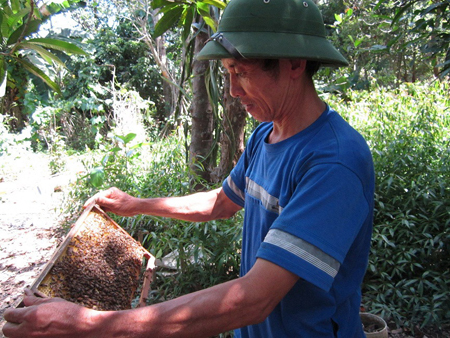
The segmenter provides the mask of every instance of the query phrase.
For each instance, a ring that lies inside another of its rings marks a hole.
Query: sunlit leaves
[[[68,42],[55,39],[42,38],[31,39],[30,37],[33,33],[37,32],[43,20],[48,16],[61,10],[69,8],[71,4],[79,2],[79,0],[64,1],[57,4],[50,3],[46,5],[48,10],[40,12],[41,11],[35,7],[35,3],[30,0],[26,1],[17,1],[3,2],[0,14],[0,32],[1,34],[0,49],[3,55],[8,57],[8,59],[20,65],[25,69],[40,78],[53,90],[60,93],[59,85],[55,82],[29,58],[20,51],[25,50],[32,50],[46,62],[51,65],[55,63],[63,67],[63,62],[53,53],[49,50],[56,50],[68,54],[85,54],[85,52],[77,46]],[[0,76],[0,97],[5,96],[7,82],[5,82],[6,67],[2,57]]]
[[[214,31],[216,30],[217,23],[210,14],[210,6],[213,6],[223,10],[226,6],[225,3],[219,0],[209,0],[188,2],[180,1],[175,2],[164,0],[157,0],[152,2],[152,6],[154,9],[159,8],[161,13],[163,13],[162,17],[155,26],[154,35],[156,37],[160,36],[168,30],[177,25],[183,28],[183,32],[182,33],[184,41],[189,34],[194,18],[196,12],[200,15],[208,26]]]
[[[173,6],[169,7],[165,7],[167,8],[163,11],[164,13],[163,17],[159,20],[155,26],[154,36],[156,37],[160,36],[165,32],[175,25],[179,20],[184,9],[183,6]]]
[[[365,137],[371,148],[375,164],[376,182],[374,231],[368,269],[363,288],[363,302],[365,306],[387,318],[392,318],[398,325],[409,326],[439,325],[447,320],[450,309],[450,233],[449,229],[450,215],[450,154],[449,142],[450,126],[448,84],[436,82],[431,87],[416,85],[403,85],[391,91],[352,92],[351,102],[335,106]]]
[[[58,85],[53,81],[41,70],[33,64],[25,59],[17,58],[16,61],[17,62],[23,66],[26,70],[38,77],[42,79],[50,88],[59,93],[61,93],[61,91]]]
[[[61,40],[49,38],[35,38],[33,39],[29,39],[28,38],[27,43],[32,44],[41,45],[40,46],[52,49],[61,51],[68,54],[75,54],[86,55],[86,52],[74,44]]]

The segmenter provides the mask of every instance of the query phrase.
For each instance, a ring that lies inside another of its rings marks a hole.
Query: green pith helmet
[[[196,57],[200,60],[231,58],[257,58],[270,59],[295,58],[318,61],[324,66],[340,67],[349,65],[347,61],[332,45],[326,38],[325,28],[321,14],[316,5],[310,0],[231,0],[224,11],[217,31],[209,40]]]

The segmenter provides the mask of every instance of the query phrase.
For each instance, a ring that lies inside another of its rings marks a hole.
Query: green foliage
[[[381,1],[374,2],[368,1],[351,2],[333,1],[326,1],[321,7],[330,38],[333,43],[350,62],[350,67],[346,69],[333,70],[327,69],[320,72],[324,82],[333,83],[327,90],[345,92],[349,89],[368,89],[374,86],[382,86],[391,87],[401,82],[409,82],[422,81],[440,75],[442,80],[448,74],[450,63],[450,51],[449,46],[450,32],[449,19],[450,4],[449,0],[434,2],[418,0],[418,1],[391,2]]]
[[[144,143],[140,143],[130,146],[129,143],[134,140],[136,134],[131,133],[124,136],[116,135],[112,137],[112,147],[108,149],[106,153],[102,159],[101,164],[92,169],[89,174],[89,183],[96,188],[101,188],[105,186],[117,186],[117,183],[121,183],[125,182],[134,175],[130,171],[130,162],[135,158],[139,156],[139,150],[144,146],[149,145]]]
[[[178,269],[177,272],[167,269],[162,269],[158,272],[153,289],[158,290],[153,293],[153,299],[149,300],[152,303],[177,297],[184,294],[197,291],[238,277],[239,273],[240,259],[239,253],[241,244],[241,226],[242,218],[240,213],[232,219],[202,223],[172,222],[162,227],[155,228],[147,237],[147,244],[151,249],[156,251],[156,255],[160,257],[164,254],[173,254],[175,259],[175,265]]]
[[[183,35],[183,40],[186,40],[192,26],[195,15],[194,13],[198,13],[212,30],[215,31],[217,24],[214,19],[210,14],[209,5],[222,9],[226,7],[225,3],[219,0],[208,0],[188,2],[173,2],[165,0],[156,0],[152,2],[152,8],[156,9],[160,7],[160,12],[164,14],[155,26],[154,35],[156,37],[160,36],[171,28],[176,24],[183,28],[182,37]]]
[[[146,123],[159,111],[164,109],[161,80],[151,59],[147,57],[145,45],[139,41],[130,24],[126,21],[120,23],[114,29],[105,27],[94,33],[88,49],[89,55],[85,56],[74,56],[66,62],[69,71],[63,74],[61,83],[62,95],[48,98],[45,90],[31,85],[24,98],[25,111],[29,114],[29,120],[36,132],[46,128],[58,128],[59,132],[65,139],[67,146],[76,150],[84,150],[86,146],[91,149],[98,147],[102,139],[114,126],[115,120],[110,117],[115,115],[118,109],[133,109],[138,106]],[[42,138],[40,131],[34,138]],[[153,103],[149,98],[155,98]]]
[[[450,321],[450,230],[450,102],[448,97],[449,85],[436,83],[430,87],[426,85],[404,85],[393,91],[351,92],[351,102],[335,107],[364,134],[373,152],[376,176],[375,213],[373,238],[368,270],[363,287],[363,301],[365,306],[387,318],[391,318],[400,326],[410,326],[441,325]]]
[[[59,5],[53,3],[48,5],[53,11],[45,11],[46,14],[41,13],[39,9],[35,7],[35,2],[32,0],[15,0],[10,2],[6,1],[1,1],[0,20],[0,36],[2,37],[0,45],[0,98],[5,95],[7,84],[7,79],[14,76],[9,74],[7,63],[12,62],[16,63],[34,75],[41,79],[53,90],[60,93],[60,86],[46,74],[24,51],[32,51],[41,57],[48,64],[56,63],[64,67],[64,64],[59,57],[47,49],[61,51],[67,54],[85,54],[84,51],[72,43],[60,40],[48,38],[30,38],[33,33],[37,32],[41,24],[47,15],[61,10],[73,3],[79,2],[77,1],[67,1]]]
[[[50,139],[47,139],[48,145],[48,149],[50,156],[49,166],[51,174],[56,174],[62,172],[65,168],[66,163],[65,160],[65,152],[66,146],[63,137],[56,132],[52,130],[50,134]]]
[[[115,81],[123,87],[137,90],[143,99],[147,99],[151,98],[155,103],[157,109],[163,110],[164,106],[164,102],[162,102],[162,81],[159,72],[153,60],[149,57],[147,47],[142,41],[131,21],[122,19],[118,23],[117,27],[112,28],[108,27],[104,27],[99,30],[91,41],[91,53],[94,58],[94,67],[98,68],[99,75],[98,80],[103,86],[112,81]],[[86,65],[86,64],[77,65],[77,70]]]
[[[435,68],[439,69],[439,74],[442,78],[450,73],[450,1],[448,0],[433,2],[420,0],[418,1],[404,2],[396,11],[395,17],[393,19],[393,24],[397,24],[401,21],[409,19],[411,23],[409,31],[403,32],[416,36],[416,38],[412,43],[418,46],[423,53],[425,59],[430,60]]]

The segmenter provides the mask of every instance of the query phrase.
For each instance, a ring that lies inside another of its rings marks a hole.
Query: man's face
[[[230,93],[232,97],[239,98],[247,112],[251,114],[255,119],[261,122],[274,121],[281,117],[279,113],[283,111],[289,91],[289,76],[286,72],[286,66],[283,64],[289,60],[280,60],[280,71],[276,74],[262,69],[262,61],[254,60],[247,60],[223,59],[222,62],[229,74],[230,78]]]

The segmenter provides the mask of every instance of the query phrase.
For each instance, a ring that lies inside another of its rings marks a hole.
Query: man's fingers
[[[6,309],[3,316],[6,321],[10,323],[18,324],[22,322],[23,320],[23,314],[26,310],[26,308],[19,308],[15,309],[11,308],[7,308],[9,309]]]
[[[90,198],[84,203],[83,208],[87,208],[90,204],[91,205],[92,202],[93,204],[96,200],[95,196],[94,196]]]
[[[20,337],[20,335],[19,334],[15,334],[18,330],[19,325],[18,324],[14,324],[10,322],[8,322],[3,326],[2,331],[4,336],[7,337]]]
[[[32,291],[28,289],[25,289],[25,296],[23,300],[25,306],[28,307],[30,306],[53,302],[64,301],[62,298],[56,297],[48,297],[44,294],[40,293],[39,291],[35,292]]]
[[[96,193],[95,195],[91,197],[84,203],[83,208],[87,208],[90,204],[96,202],[94,203],[101,204],[108,203],[111,195],[114,191],[114,188],[109,188],[109,189]]]

